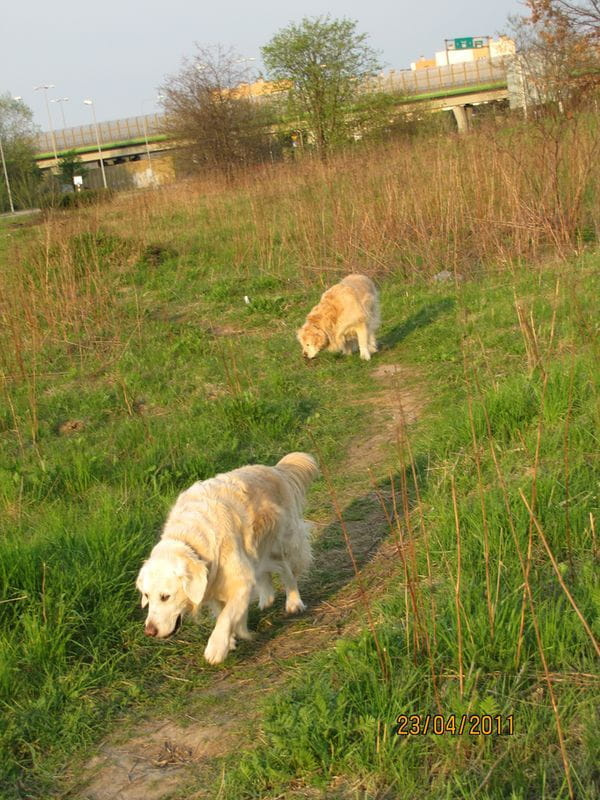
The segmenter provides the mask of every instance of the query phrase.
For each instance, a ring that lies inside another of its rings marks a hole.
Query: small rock
[[[81,420],[68,420],[58,425],[58,435],[69,435],[73,433],[77,432],[81,430],[85,427],[85,423]]]
[[[433,276],[432,280],[439,283],[450,281],[456,277],[457,282],[458,281],[462,280],[462,275],[456,272],[456,275],[448,270],[442,270],[442,271]]]

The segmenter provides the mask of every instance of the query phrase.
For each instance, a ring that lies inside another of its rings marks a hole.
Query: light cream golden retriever
[[[380,323],[379,301],[377,289],[369,277],[359,274],[350,274],[341,281],[324,292],[318,304],[310,311],[304,324],[297,332],[297,337],[302,347],[303,355],[311,360],[324,348],[333,352],[351,353],[357,340],[361,359],[369,360],[377,350],[376,331]]]
[[[248,640],[247,615],[250,602],[257,599],[261,609],[270,606],[275,599],[271,575],[278,572],[286,591],[286,611],[291,614],[305,609],[296,583],[311,562],[310,525],[302,518],[307,489],[319,471],[313,457],[306,453],[294,452],[284,456],[275,467],[256,465],[246,466],[194,484],[179,496],[166,521],[161,538],[140,570],[136,585],[142,596],[142,608],[149,606],[145,627],[146,635],[161,638],[168,637],[178,629],[184,613],[196,614],[201,605],[207,605],[216,616],[216,623],[204,652],[205,659],[212,664],[221,663],[235,646],[237,636]]]

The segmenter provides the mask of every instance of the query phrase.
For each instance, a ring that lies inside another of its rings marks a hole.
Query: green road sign
[[[473,41],[473,37],[464,37],[460,38],[454,38],[454,49],[458,50],[461,49],[473,49],[474,46]]]
[[[487,43],[488,37],[460,37],[457,38],[446,40],[446,44],[447,50],[456,50],[475,49],[484,47]]]

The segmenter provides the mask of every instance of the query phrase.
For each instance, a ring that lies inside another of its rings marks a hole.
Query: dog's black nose
[[[148,636],[156,637],[158,633],[158,629],[157,628],[153,623],[149,622],[150,623],[146,623],[144,630],[145,634]]]

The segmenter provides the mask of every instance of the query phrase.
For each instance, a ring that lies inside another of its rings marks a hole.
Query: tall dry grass
[[[310,281],[323,270],[345,270],[356,267],[373,272],[401,271],[409,280],[445,269],[469,273],[483,266],[538,260],[552,250],[562,257],[598,235],[598,189],[600,177],[600,135],[592,119],[582,117],[572,120],[544,120],[530,125],[518,124],[503,128],[489,127],[463,138],[452,136],[398,142],[371,149],[348,151],[328,165],[310,162],[260,173],[244,186],[261,264],[276,269],[290,262],[299,265]]]
[[[593,118],[582,115],[572,119],[550,119],[528,124],[512,121],[502,127],[484,127],[465,137],[450,135],[411,139],[347,150],[326,164],[308,159],[258,168],[238,175],[234,182],[215,177],[183,182],[160,191],[121,195],[110,204],[68,212],[51,212],[29,237],[7,246],[7,257],[0,267],[0,366],[5,394],[15,382],[28,385],[32,436],[36,432],[35,389],[37,371],[48,368],[48,349],[61,352],[63,366],[82,362],[86,352],[115,352],[122,344],[124,324],[120,311],[119,285],[134,284],[130,275],[150,245],[170,246],[176,257],[210,265],[210,274],[226,271],[243,279],[262,274],[278,275],[305,285],[329,282],[334,275],[360,269],[373,274],[400,273],[409,281],[446,269],[464,274],[516,264],[532,264],[551,253],[563,256],[598,238],[600,213],[600,134]]]

